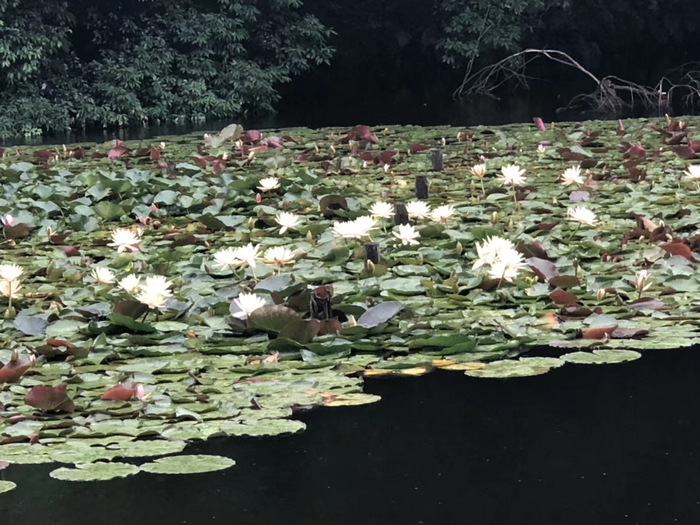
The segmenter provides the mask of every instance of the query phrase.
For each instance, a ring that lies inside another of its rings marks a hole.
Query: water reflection
[[[191,447],[194,453],[224,454],[237,459],[238,465],[224,472],[178,477],[141,474],[129,479],[90,484],[58,482],[48,478],[49,466],[9,467],[4,476],[20,485],[14,492],[0,496],[0,523],[10,525],[71,525],[76,522],[108,525],[232,523],[237,525],[258,524],[501,524],[538,525],[560,523],[570,525],[700,523],[700,473],[698,469],[700,420],[694,405],[700,390],[695,374],[700,362],[697,350],[650,352],[636,362],[611,366],[568,366],[541,377],[505,381],[469,379],[457,373],[439,372],[420,378],[369,382],[367,390],[385,397],[381,403],[360,407],[318,410],[301,416],[308,424],[307,431],[295,437],[217,440]]]
[[[503,99],[485,98],[469,101],[455,101],[448,92],[431,98],[429,102],[410,96],[390,95],[351,99],[341,104],[331,100],[318,104],[311,101],[302,102],[297,99],[283,101],[276,115],[249,115],[239,121],[247,129],[275,129],[293,127],[350,127],[357,124],[377,125],[417,125],[432,126],[445,125],[460,126],[497,125],[532,121],[533,116],[540,116],[547,121],[559,120],[554,111],[559,103],[550,90],[544,92],[516,94]],[[125,140],[148,140],[154,137],[218,131],[237,119],[227,119],[175,124],[169,124],[75,132],[22,138],[3,142],[2,146],[70,144],[90,142],[103,142],[116,139]]]

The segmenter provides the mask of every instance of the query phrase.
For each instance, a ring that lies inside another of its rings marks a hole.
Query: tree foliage
[[[0,137],[76,127],[112,126],[241,116],[247,112],[269,112],[276,106],[281,86],[316,65],[328,63],[337,48],[331,67],[303,77],[295,94],[322,93],[328,101],[384,89],[401,99],[402,90],[417,93],[419,103],[456,88],[460,71],[468,73],[527,47],[563,50],[600,76],[617,74],[638,82],[650,81],[635,74],[648,72],[649,60],[668,68],[696,59],[700,51],[695,35],[700,25],[700,2],[689,0],[609,0],[353,0],[261,0],[43,0],[0,0]]]
[[[332,32],[311,15],[303,13],[300,0],[114,0],[110,2],[95,2],[88,0],[0,0],[0,79],[3,96],[0,106],[0,137],[37,133],[44,129],[54,130],[80,126],[102,126],[204,119],[240,115],[246,111],[269,111],[278,98],[277,87],[313,65],[328,63],[333,52],[327,41]]]

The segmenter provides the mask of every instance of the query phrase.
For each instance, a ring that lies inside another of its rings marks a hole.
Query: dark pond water
[[[382,402],[369,406],[318,410],[301,416],[309,428],[300,435],[279,438],[216,440],[191,447],[197,452],[230,455],[239,463],[230,470],[210,474],[165,477],[142,474],[123,480],[89,484],[60,482],[48,479],[49,466],[11,467],[3,475],[19,484],[17,490],[0,496],[0,522],[4,525],[72,525],[79,522],[104,525],[179,524],[396,524],[641,525],[700,524],[700,414],[697,407],[700,396],[700,349],[650,352],[634,363],[606,366],[567,366],[543,376],[516,380],[477,380],[456,373],[437,372],[421,378],[368,381],[367,391],[384,396]]]
[[[347,99],[341,104],[331,100],[318,100],[293,94],[281,101],[278,114],[267,116],[249,116],[239,121],[247,129],[299,127],[350,127],[357,124],[375,125],[452,125],[457,126],[496,125],[531,121],[536,115],[547,120],[561,120],[554,111],[562,103],[551,90],[509,96],[499,100],[486,98],[473,101],[454,101],[448,91],[429,98],[419,97],[410,91],[399,93],[386,93],[372,98],[361,96]],[[238,119],[230,119],[193,123],[156,125],[118,129],[110,129],[22,138],[4,141],[3,146],[54,144],[68,144],[80,142],[101,142],[118,138],[122,140],[146,140],[158,136],[217,131]]]

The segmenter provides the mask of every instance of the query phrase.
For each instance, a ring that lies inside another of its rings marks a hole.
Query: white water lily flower
[[[141,236],[129,229],[123,228],[117,228],[112,231],[111,237],[112,241],[108,246],[112,246],[117,248],[117,252],[120,253],[126,251],[132,252],[138,250],[138,245]]]
[[[576,222],[578,222],[585,225],[594,226],[596,221],[596,214],[590,210],[579,206],[580,207],[569,208],[567,211],[567,219]]]
[[[334,222],[333,229],[334,234],[339,237],[360,239],[369,237],[370,233],[370,230],[374,228],[376,224],[373,218],[368,216],[363,216],[352,221],[338,222]]]
[[[7,214],[1,218],[0,220],[3,226],[12,226],[14,223],[14,218],[11,214]]]
[[[248,243],[246,246],[240,247],[236,249],[236,255],[241,262],[238,264],[242,267],[248,266],[255,269],[257,261],[261,259],[260,253],[259,252],[260,248],[259,244],[254,246],[252,243]]]
[[[700,164],[696,165],[688,165],[686,170],[684,172],[687,178],[692,180],[696,180],[700,179]]]
[[[394,207],[391,203],[386,202],[378,201],[371,206],[369,210],[371,216],[377,218],[392,218],[395,212]]]
[[[585,183],[581,176],[581,169],[580,165],[576,165],[566,169],[561,175],[559,181],[562,185],[567,186],[574,184],[581,186]]]
[[[262,192],[267,192],[279,188],[280,184],[279,180],[275,177],[267,177],[269,178],[264,178],[259,181],[260,186],[256,187]]]
[[[412,201],[406,204],[406,208],[409,218],[413,217],[419,219],[423,219],[427,217],[430,213],[430,207],[426,202],[419,200],[415,200],[417,201]]]
[[[370,216],[360,216],[353,221],[358,230],[363,230],[366,232],[365,236],[369,236],[370,231],[376,228],[376,222],[374,218]]]
[[[455,210],[453,206],[448,204],[440,206],[432,210],[430,215],[433,221],[441,223],[445,222],[451,218],[455,214]]]
[[[118,282],[119,286],[127,293],[134,293],[139,288],[140,284],[140,277],[135,274],[129,274]]]
[[[0,295],[10,298],[19,298],[18,292],[22,287],[18,279],[10,280],[0,279]]]
[[[507,239],[499,237],[491,237],[486,239],[483,243],[476,243],[478,258],[473,265],[473,270],[485,265],[489,267],[489,277],[496,279],[501,279],[511,282],[526,265],[522,254],[518,252],[513,243]]]
[[[479,178],[483,178],[485,175],[486,171],[486,167],[485,163],[481,163],[475,165],[470,168],[471,173],[475,176]]]
[[[162,308],[165,304],[168,298],[169,297],[162,294],[155,290],[143,288],[139,293],[134,296],[140,302],[152,309]]]
[[[281,212],[276,215],[275,220],[276,223],[281,226],[280,234],[284,234],[289,229],[294,229],[298,227],[301,221],[300,217],[294,213],[286,212]]]
[[[167,280],[164,276],[156,275],[154,276],[146,277],[145,282],[141,287],[142,290],[146,292],[160,294],[167,298],[173,295],[169,289],[172,285],[172,281]]]
[[[23,274],[23,270],[19,265],[7,263],[0,265],[0,278],[4,280],[11,281],[19,279]]]
[[[241,310],[232,314],[232,316],[242,320],[246,319],[250,314],[259,308],[266,305],[266,302],[264,298],[254,293],[240,293],[238,297],[234,299],[234,304]]]
[[[420,243],[416,239],[421,235],[414,228],[412,225],[406,224],[399,224],[399,232],[393,232],[393,234],[397,239],[401,241],[402,245],[416,245]]]
[[[238,254],[238,248],[225,248],[213,254],[215,261],[214,266],[221,270],[232,269],[241,265],[242,261]]]
[[[92,270],[91,275],[98,283],[103,284],[112,284],[115,280],[115,276],[113,272],[108,268],[104,267],[96,267]]]
[[[165,304],[168,298],[172,296],[172,293],[169,289],[172,283],[163,276],[156,275],[154,276],[146,277],[145,282],[140,288],[140,292],[134,296],[138,301],[146,305],[151,309],[162,308]]]
[[[521,186],[525,183],[526,177],[524,176],[526,169],[521,169],[519,165],[515,164],[510,164],[512,165],[505,166],[501,168],[501,174],[498,175],[498,178],[502,181],[503,185]]]
[[[514,253],[519,255],[514,245],[510,240],[496,236],[487,238],[483,243],[476,243],[477,254],[478,258],[473,265],[473,270],[485,265],[492,265],[501,260],[509,260],[517,258]]]
[[[635,285],[635,287],[637,292],[640,294],[650,288],[652,284],[650,280],[650,276],[649,272],[645,269],[638,272],[635,276],[635,280],[631,282]]]
[[[269,264],[274,264],[280,266],[292,263],[295,259],[295,255],[290,249],[285,246],[277,246],[266,249],[263,256],[265,262]]]
[[[489,272],[489,277],[496,279],[502,279],[511,282],[516,278],[520,270],[527,265],[522,260],[522,256],[517,252],[520,257],[519,261],[514,259],[508,260],[500,260],[491,265]]]

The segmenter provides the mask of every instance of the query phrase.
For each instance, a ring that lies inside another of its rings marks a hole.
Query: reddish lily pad
[[[37,385],[33,387],[25,397],[25,403],[46,412],[53,411],[74,412],[75,406],[72,400],[67,393],[67,383],[62,383],[54,387],[42,385]]]

